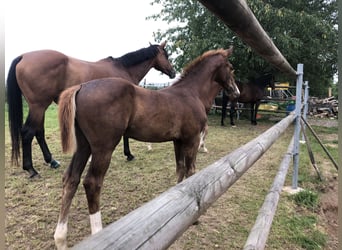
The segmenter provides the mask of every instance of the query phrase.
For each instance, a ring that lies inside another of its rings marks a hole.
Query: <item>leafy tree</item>
[[[323,96],[327,94],[327,89],[337,71],[337,46],[338,42],[337,21],[337,0],[299,0],[295,1],[281,0],[247,0],[249,6],[264,29],[284,56],[295,69],[298,63],[304,63],[304,79],[309,81],[311,95]],[[165,31],[158,30],[154,35],[156,39],[160,41],[164,39],[168,40],[172,52],[175,57],[174,62],[176,69],[180,70],[189,62],[207,50],[219,48],[228,48],[230,44],[234,46],[234,54],[231,60],[236,70],[236,76],[242,80],[254,77],[266,72],[272,72],[277,75],[277,80],[286,81],[288,77],[280,72],[253,51],[250,47],[245,44],[220,20],[197,1],[189,0],[153,0],[152,4],[161,4],[163,8],[160,13],[147,17],[150,19],[166,21],[171,26]]]

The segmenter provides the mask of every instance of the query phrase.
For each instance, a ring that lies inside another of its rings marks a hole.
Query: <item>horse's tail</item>
[[[60,128],[61,137],[62,149],[64,153],[71,153],[75,152],[76,148],[75,124],[76,102],[76,94],[80,89],[82,85],[76,85],[63,91],[59,98],[58,105],[59,124]]]
[[[9,70],[7,80],[7,94],[8,114],[9,126],[11,138],[12,146],[12,152],[11,159],[12,163],[19,165],[18,160],[20,156],[20,151],[21,131],[23,124],[23,113],[22,94],[21,90],[18,85],[16,74],[16,68],[17,64],[22,60],[22,56],[18,56],[20,57],[15,58],[12,63]]]

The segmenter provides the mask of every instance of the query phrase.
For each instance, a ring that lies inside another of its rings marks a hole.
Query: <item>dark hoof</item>
[[[50,163],[50,167],[54,169],[56,169],[60,167],[60,162],[57,161],[53,159]]]
[[[223,123],[221,123],[221,126],[225,126],[225,124]]]
[[[27,170],[29,173],[30,174],[29,179],[36,179],[41,178],[41,177],[38,172],[33,169],[29,170]]]
[[[195,223],[194,221],[192,225],[199,225],[200,221],[199,223],[199,220],[196,220]]]
[[[237,126],[235,124],[231,124],[231,128],[232,126],[233,128]]]
[[[127,155],[127,161],[132,161],[135,157],[133,155],[129,155],[128,157]]]

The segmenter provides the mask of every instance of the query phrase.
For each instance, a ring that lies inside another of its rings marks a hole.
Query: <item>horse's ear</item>
[[[233,46],[230,46],[230,48],[226,50],[227,54],[227,56],[230,56],[232,54],[233,50]]]
[[[167,42],[165,41],[161,43],[160,46],[161,48],[165,48]]]

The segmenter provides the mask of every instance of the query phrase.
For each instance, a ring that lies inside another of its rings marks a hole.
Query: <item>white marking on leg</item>
[[[200,142],[198,150],[199,152],[201,148],[203,148],[203,152],[206,153],[208,152],[207,148],[205,146],[205,140],[206,132],[204,129],[200,134]]]
[[[62,222],[58,222],[56,229],[54,234],[55,244],[58,250],[66,250],[67,248],[67,239],[66,241],[67,233],[67,225],[68,221],[67,221],[63,223]]]
[[[96,212],[95,214],[91,214],[89,215],[90,219],[91,229],[91,233],[94,234],[102,230],[102,226],[101,213],[100,211]]]

